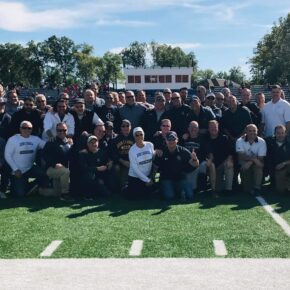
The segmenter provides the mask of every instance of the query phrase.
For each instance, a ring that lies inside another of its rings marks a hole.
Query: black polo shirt
[[[222,127],[223,129],[227,129],[231,135],[235,138],[239,138],[242,134],[244,130],[247,125],[252,123],[250,112],[247,108],[238,106],[236,111],[234,112],[230,111],[229,109],[224,112],[221,121]]]
[[[169,152],[168,148],[165,148],[161,157],[156,157],[154,162],[158,167],[160,172],[160,176],[161,180],[163,179],[168,180],[179,181],[185,177],[185,173],[195,170],[193,169],[196,169],[189,164],[189,160],[191,159],[191,153],[185,148],[181,146],[177,145],[176,149],[173,153]]]

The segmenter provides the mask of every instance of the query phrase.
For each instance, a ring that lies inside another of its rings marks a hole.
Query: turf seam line
[[[213,240],[214,248],[216,257],[217,256],[221,256],[223,257],[227,255],[228,254],[225,244],[223,240]]]
[[[275,211],[266,201],[263,197],[259,196],[256,197],[256,198],[262,206],[267,213],[271,215],[271,216],[278,225],[283,229],[287,236],[288,235],[290,238],[290,227],[286,220],[285,220],[277,213]]]
[[[140,256],[143,248],[143,240],[134,240],[132,243],[129,253],[129,256]]]
[[[59,240],[55,240],[51,242],[44,250],[40,255],[40,257],[50,257],[54,252],[60,245],[63,241]]]

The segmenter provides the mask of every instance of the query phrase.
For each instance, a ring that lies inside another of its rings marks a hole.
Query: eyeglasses
[[[141,133],[139,134],[135,134],[135,137],[140,137],[144,135]]]
[[[60,132],[66,132],[68,130],[66,129],[58,129],[55,131]]]
[[[21,129],[26,130],[32,130],[32,127],[21,127]]]

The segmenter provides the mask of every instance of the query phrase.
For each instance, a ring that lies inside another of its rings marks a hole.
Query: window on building
[[[133,76],[135,75],[129,75],[128,78],[128,83],[141,83],[141,76],[139,75]]]
[[[158,81],[157,75],[145,75],[145,83],[157,83]]]
[[[167,75],[165,76],[166,80],[166,83],[171,83],[172,81],[172,76],[171,75]]]
[[[176,75],[175,78],[175,82],[178,83],[187,83],[189,78],[189,76],[187,75]]]

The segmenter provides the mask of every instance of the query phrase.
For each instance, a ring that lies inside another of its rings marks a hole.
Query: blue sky
[[[262,38],[265,33],[270,32],[273,23],[290,12],[290,0],[263,0],[225,1],[171,0],[93,0],[89,1],[61,0],[39,1],[26,0],[20,1],[0,1],[0,43],[13,42],[24,44],[30,40],[42,41],[53,35],[70,37],[77,43],[87,43],[94,46],[96,55],[102,56],[106,51],[119,52],[133,41],[145,42],[149,43],[153,40],[157,42],[181,47],[185,52],[194,51],[198,61],[199,68],[204,69],[210,68],[216,71],[227,71],[234,66],[241,66],[244,72],[249,75],[248,59],[252,56],[256,43]]]

